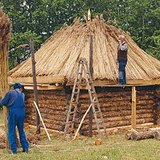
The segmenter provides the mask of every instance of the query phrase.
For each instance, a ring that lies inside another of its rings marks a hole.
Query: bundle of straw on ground
[[[10,31],[11,24],[9,19],[4,13],[0,7],[0,97],[3,97],[7,91],[8,89],[8,53],[9,45],[10,35],[11,29]],[[5,122],[5,128],[7,134],[7,110],[8,109],[4,108]],[[6,141],[7,143],[7,140]]]
[[[8,71],[8,52],[10,36],[10,21],[8,17],[3,13],[2,9],[0,9],[0,86],[1,96],[5,94],[7,89],[8,89],[8,85],[7,81],[8,81],[7,77]]]

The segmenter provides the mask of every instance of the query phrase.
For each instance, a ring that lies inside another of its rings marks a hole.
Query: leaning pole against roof
[[[4,13],[0,7],[0,96],[4,96],[8,89],[8,54],[9,44],[11,29],[11,23],[9,19]],[[3,108],[5,120],[6,142],[6,147],[8,147],[7,134],[7,111],[6,107]]]

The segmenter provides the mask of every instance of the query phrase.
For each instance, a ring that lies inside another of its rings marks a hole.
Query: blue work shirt
[[[0,107],[4,106],[3,105],[7,106],[9,110],[14,109],[16,109],[25,108],[24,99],[24,92],[23,94],[20,90],[19,92],[19,89],[15,89],[15,90],[10,91],[6,93],[5,97],[1,100],[0,101]]]

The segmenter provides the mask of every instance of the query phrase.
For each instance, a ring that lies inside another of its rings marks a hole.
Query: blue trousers
[[[126,73],[125,69],[127,62],[128,61],[119,61],[119,84],[123,85],[126,84]]]
[[[29,146],[24,130],[24,126],[25,110],[23,109],[11,109],[13,110],[9,110],[8,117],[8,139],[11,151],[14,153],[17,152],[16,134],[16,126],[17,126],[19,134],[20,142],[22,146],[23,150],[23,151],[27,151]]]

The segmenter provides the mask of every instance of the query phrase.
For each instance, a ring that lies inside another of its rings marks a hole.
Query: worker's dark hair
[[[13,85],[14,89],[18,89],[22,88],[22,84],[18,83],[14,83]]]

